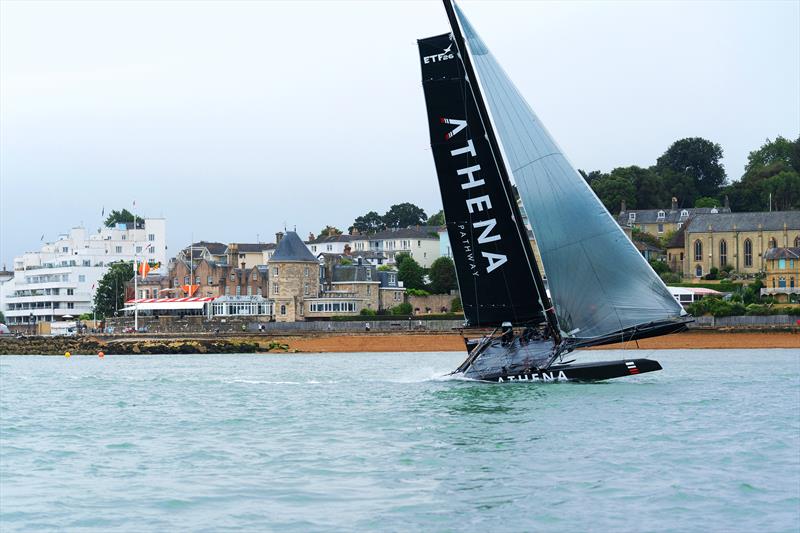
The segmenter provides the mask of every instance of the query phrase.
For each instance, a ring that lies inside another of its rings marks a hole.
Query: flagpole
[[[138,257],[136,247],[136,223],[135,204],[135,200],[133,204],[134,214],[134,229],[133,235],[134,251],[134,300],[138,300]],[[134,332],[138,334],[138,302],[134,301],[134,311],[135,319]]]

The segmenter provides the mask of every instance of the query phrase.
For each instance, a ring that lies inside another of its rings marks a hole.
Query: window
[[[792,277],[790,279],[790,288],[794,288],[795,286],[795,279],[796,278]]]
[[[179,280],[178,278],[174,278],[173,283],[173,288],[177,287],[179,284]]]
[[[394,301],[395,301],[399,302],[401,299],[401,294],[399,291],[395,291],[394,294]]]
[[[209,285],[213,285],[213,276],[208,276],[207,279],[207,284]]]
[[[309,267],[305,267],[304,270],[304,277],[309,277],[310,272]]]
[[[417,246],[420,247],[421,247],[421,240],[418,240],[418,242]]]
[[[258,272],[255,268],[253,271],[252,278],[253,281],[257,281],[258,279]]]
[[[85,282],[86,280],[86,276],[84,275],[79,275],[78,277],[78,281],[81,282]]]
[[[70,288],[68,288],[66,294],[69,295],[74,295],[74,289]]]
[[[227,286],[225,288],[225,294],[226,296],[230,296],[230,288],[231,287]]]
[[[247,286],[247,296],[252,296],[252,286]]]
[[[89,260],[83,260],[82,262],[82,266],[86,267],[90,267],[91,265],[91,261]]]
[[[152,242],[155,241],[155,235],[151,233],[152,234],[148,234],[148,241]]]
[[[796,237],[795,236],[794,243],[794,247],[800,247],[800,235]]]
[[[657,230],[659,234],[663,233],[664,231],[664,225],[663,223],[659,223],[658,226],[658,230]]]
[[[371,281],[372,279],[372,272],[370,268],[367,268],[366,271],[366,279],[367,281]]]
[[[768,244],[768,248],[770,249],[775,248],[777,247],[777,243],[775,238],[770,238]]]
[[[782,258],[778,260],[779,265],[778,268],[782,270],[786,268],[786,260]]]
[[[127,235],[123,234],[121,236],[121,240],[123,240],[123,241],[127,240]]]
[[[695,272],[695,276],[699,278],[702,277],[703,273],[702,266],[700,265],[696,265]]]
[[[135,254],[136,253],[138,254],[142,252],[142,246],[136,246]]]
[[[233,281],[235,281],[236,277],[235,279],[235,273],[233,272],[231,272],[230,276],[230,280]]]
[[[698,261],[702,260],[702,243],[699,239],[694,242],[694,261]]]
[[[279,284],[277,283],[273,283],[273,293],[274,295],[278,295],[279,293]]]
[[[661,210],[659,210],[657,214],[657,220],[664,220],[665,218],[665,211]]]
[[[371,296],[371,285],[367,285],[366,290],[366,294],[367,296]]]
[[[280,314],[282,315],[286,315],[287,310],[286,309],[286,305],[281,305],[280,308]]]
[[[719,261],[721,267],[727,264],[727,244],[725,240],[721,240],[719,244]]]
[[[634,212],[630,212],[628,218],[629,222],[634,222],[636,219],[636,213]]]
[[[678,222],[680,223],[677,223],[677,228],[679,231],[682,227],[683,223],[682,222]]]
[[[273,276],[278,276],[279,274],[279,268],[280,267],[276,266],[274,267],[273,268]]]
[[[74,309],[74,303],[72,302],[68,302],[67,305],[67,309]]]
[[[778,286],[780,288],[786,288],[786,280],[785,276],[781,276],[779,277]]]
[[[316,253],[317,249],[316,245],[312,245],[311,247],[311,251]]]
[[[115,249],[115,253],[120,254],[122,253],[122,246],[116,246]]]
[[[752,256],[752,242],[749,238],[744,241],[744,267],[752,267],[753,263]]]
[[[688,218],[689,214],[688,210],[685,210],[685,209],[681,211],[680,216],[682,218]]]
[[[67,247],[62,247],[62,253],[67,253],[69,252],[69,248]]]
[[[310,293],[309,283],[304,283],[304,295],[309,295]]]
[[[241,286],[236,285],[236,296],[241,296]]]
[[[189,283],[189,276],[184,276],[183,283],[183,284],[188,285]]]

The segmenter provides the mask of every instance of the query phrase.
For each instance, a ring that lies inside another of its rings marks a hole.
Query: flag
[[[104,205],[101,212],[101,217],[104,217]]]
[[[141,277],[146,277],[151,269],[149,264],[146,262],[142,262],[138,267],[138,272],[140,276]]]
[[[43,233],[40,239],[40,241],[43,241],[45,236]]]
[[[194,293],[199,289],[199,285],[193,284],[189,285],[181,285],[181,288],[187,296],[193,296]]]

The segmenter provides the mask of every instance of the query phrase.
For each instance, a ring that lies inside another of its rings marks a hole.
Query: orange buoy
[[[101,351],[98,353],[98,357],[101,358],[105,357],[103,356],[105,355],[103,351]]]

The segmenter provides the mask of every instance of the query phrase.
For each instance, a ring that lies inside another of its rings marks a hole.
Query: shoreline
[[[66,351],[76,355],[96,355],[101,351],[109,355],[134,354],[213,354],[236,353],[332,353],[423,352],[466,351],[463,339],[458,333],[398,333],[318,333],[311,335],[293,335],[189,336],[162,337],[152,336],[103,337],[99,336],[75,337],[46,337],[0,338],[0,355],[64,355]],[[719,349],[800,348],[800,329],[793,328],[788,331],[696,330],[670,335],[590,348],[590,350],[612,350]]]

